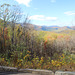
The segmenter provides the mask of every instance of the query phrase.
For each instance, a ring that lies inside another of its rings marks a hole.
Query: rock
[[[61,71],[57,71],[56,70],[55,75],[75,75],[75,72],[63,71],[65,72]]]
[[[26,72],[34,74],[47,75],[54,75],[54,73],[53,72],[49,70],[45,70],[35,69],[20,69],[19,72]]]
[[[18,69],[13,67],[12,67],[0,66],[0,72],[18,72]]]

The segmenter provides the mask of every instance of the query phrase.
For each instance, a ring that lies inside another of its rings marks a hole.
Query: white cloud
[[[35,20],[48,21],[53,21],[57,20],[57,17],[46,17],[43,15],[32,15],[34,16],[30,16],[29,19],[31,20]]]
[[[52,3],[57,1],[55,0],[51,0]]]
[[[71,11],[66,11],[68,12],[64,12],[64,14],[69,15],[75,15],[75,12]]]
[[[46,17],[46,20],[57,20],[57,17]]]
[[[34,16],[30,16],[29,19],[36,20],[44,20],[44,15],[32,15]]]
[[[23,4],[27,6],[28,7],[30,7],[29,3],[33,0],[14,0],[16,1],[20,4]]]

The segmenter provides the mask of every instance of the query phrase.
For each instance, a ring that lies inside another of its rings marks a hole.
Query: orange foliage
[[[46,47],[47,39],[44,43],[44,49],[48,49]]]
[[[63,35],[59,36],[56,38],[60,39],[64,37]]]
[[[7,34],[8,34],[8,29],[6,28],[5,27],[4,32],[5,32],[4,37],[7,41],[9,38]]]
[[[65,40],[66,39],[68,42],[70,40],[70,36],[66,36]]]

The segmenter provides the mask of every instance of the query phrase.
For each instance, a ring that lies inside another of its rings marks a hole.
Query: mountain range
[[[39,26],[40,25],[30,24],[30,23],[27,23],[27,24],[25,23],[25,24],[22,23],[15,23],[15,24],[21,24],[22,27],[24,25],[24,26],[28,26],[29,28],[32,28],[38,31],[54,31],[54,32],[62,32],[66,30],[75,30],[75,26],[63,26],[63,27],[61,27],[57,25],[54,26],[54,25],[51,25],[51,26],[46,26],[47,25]],[[0,22],[3,22],[3,20],[2,19],[0,19]],[[7,22],[9,25],[11,22]],[[26,24],[26,25],[25,25]]]
[[[67,30],[75,30],[75,26],[66,26],[60,27],[56,25],[57,26],[48,26],[42,25],[44,26],[33,25],[33,26],[35,30],[46,31],[50,31],[61,32]]]

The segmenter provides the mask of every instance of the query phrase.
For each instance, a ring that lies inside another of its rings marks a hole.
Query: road
[[[1,73],[0,71],[0,75],[39,75],[41,74],[37,74],[27,73],[16,73],[18,72],[14,73],[8,73],[10,72]]]

